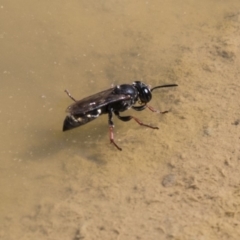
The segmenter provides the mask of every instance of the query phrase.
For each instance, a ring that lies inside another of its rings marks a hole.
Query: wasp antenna
[[[169,84],[165,85],[157,86],[151,89],[151,93],[153,90],[160,88],[171,87],[179,86],[176,84]]]

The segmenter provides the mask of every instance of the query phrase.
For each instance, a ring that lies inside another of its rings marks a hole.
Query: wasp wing
[[[101,113],[107,113],[104,111],[102,112],[103,108],[109,104],[117,102],[123,100],[127,100],[131,98],[129,95],[119,94],[115,92],[114,93],[115,88],[111,88],[111,89],[106,90],[85,98],[81,100],[77,101],[69,106],[66,111],[70,114],[65,118],[63,126],[63,131],[69,130],[78,127],[96,119]]]
[[[91,112],[100,108],[107,105],[108,104],[123,100],[127,100],[131,97],[130,96],[122,94],[118,94],[114,93],[114,88],[111,88],[104,91],[95,94],[78,101],[70,105],[65,111],[73,115],[83,115],[89,112]]]

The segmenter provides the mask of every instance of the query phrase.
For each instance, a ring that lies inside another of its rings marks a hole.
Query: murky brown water
[[[5,240],[18,239],[72,239],[240,239],[240,234],[240,133],[239,67],[240,41],[240,4],[239,0],[221,1],[111,1],[4,1],[0,2],[0,110],[1,154],[0,177],[0,238]],[[103,116],[95,121],[76,130],[63,133],[61,129],[66,107],[72,102],[63,91],[67,88],[77,99],[108,88],[113,84],[130,83],[138,79],[154,86],[169,83],[179,83],[179,88],[155,91],[151,105],[161,110],[172,109],[167,115],[154,114],[149,111],[130,112],[145,122],[158,126],[160,130],[156,131],[139,127],[135,122],[124,123],[115,119],[115,135],[117,143],[124,149],[121,153],[109,144],[107,116]]]

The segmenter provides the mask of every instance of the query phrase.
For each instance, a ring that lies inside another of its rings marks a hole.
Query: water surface
[[[240,224],[239,205],[240,187],[238,178],[239,164],[239,73],[239,47],[240,1],[156,1],[90,1],[3,1],[0,5],[0,109],[1,155],[0,178],[1,189],[0,202],[0,239],[169,239],[211,239],[238,239],[240,232],[234,227]],[[155,91],[151,105],[163,111],[170,109],[169,115],[154,114],[149,111],[125,113],[133,114],[145,122],[160,127],[159,131],[142,128],[134,122],[124,123],[115,119],[115,140],[123,149],[122,153],[109,144],[107,116],[103,116],[95,121],[78,129],[64,133],[61,131],[66,107],[72,103],[63,90],[68,89],[75,98],[79,99],[117,84],[130,83],[135,80],[141,80],[153,86],[169,83],[179,83],[179,88]]]

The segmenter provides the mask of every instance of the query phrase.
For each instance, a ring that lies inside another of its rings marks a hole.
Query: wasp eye
[[[142,87],[140,91],[140,95],[139,95],[141,102],[146,103],[150,101],[152,97],[151,91],[146,87]]]

